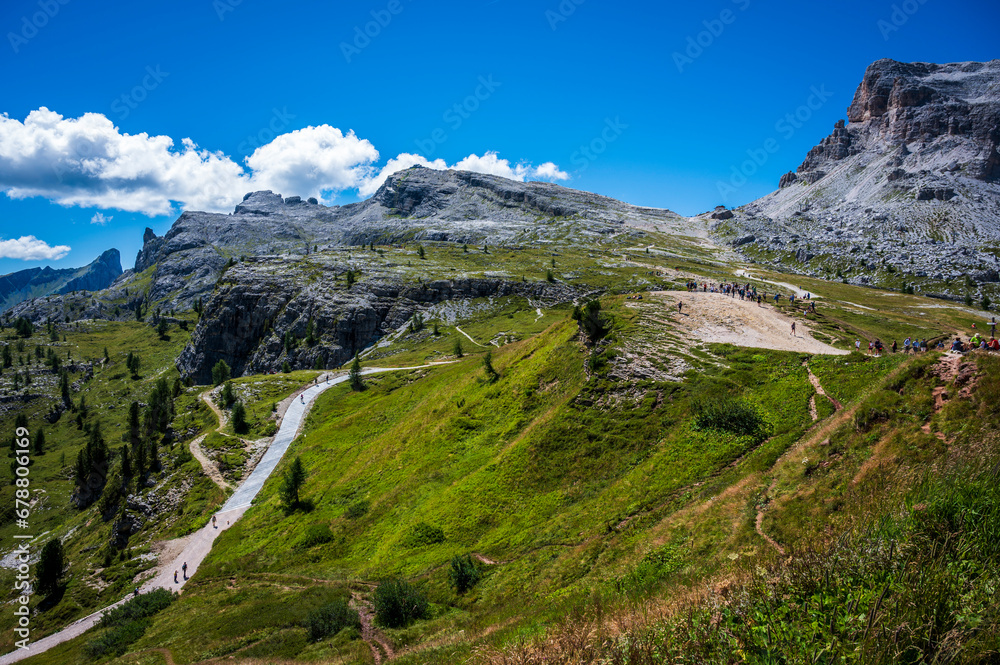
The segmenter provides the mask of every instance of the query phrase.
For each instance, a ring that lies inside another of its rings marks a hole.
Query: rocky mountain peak
[[[735,218],[716,229],[750,257],[764,257],[779,267],[830,278],[854,269],[856,283],[875,283],[901,273],[926,282],[927,288],[948,294],[948,282],[964,275],[991,275],[1000,268],[1000,259],[991,249],[1000,239],[1000,60],[939,64],[882,59],[869,65],[847,111],[848,123],[838,120],[831,133],[810,150],[796,170],[782,175],[777,191],[737,209]]]

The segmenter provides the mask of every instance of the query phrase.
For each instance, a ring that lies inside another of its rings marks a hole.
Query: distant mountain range
[[[52,295],[64,294],[76,291],[95,291],[107,288],[123,273],[120,260],[120,255],[117,249],[109,249],[88,265],[80,268],[54,269],[50,267],[28,269],[0,276],[0,311],[4,311],[17,304],[30,299]]]
[[[832,133],[811,150],[797,170],[783,175],[775,192],[732,211],[715,211],[715,233],[750,259],[782,269],[830,279],[895,287],[906,281],[921,290],[951,297],[983,292],[983,285],[1000,281],[1000,60],[946,64],[904,63],[883,59],[869,66],[847,112],[847,123],[838,120]]]

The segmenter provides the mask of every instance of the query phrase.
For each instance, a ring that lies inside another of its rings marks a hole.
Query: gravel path
[[[201,529],[185,537],[183,549],[174,559],[159,564],[153,577],[142,585],[141,592],[146,593],[158,588],[180,591],[197,570],[210,551],[217,536],[242,517],[299,431],[311,406],[320,394],[331,387],[347,380],[349,376],[343,375],[310,386],[301,393],[302,397],[289,404],[273,442],[257,466],[214,517],[216,521],[214,527],[211,520]],[[79,636],[97,624],[103,613],[126,602],[127,597],[114,604],[76,621],[60,631],[31,643],[29,649],[16,651],[0,656],[0,665],[14,663],[47,650]],[[454,361],[446,361],[414,367],[372,368],[362,370],[362,374],[367,374],[432,367]],[[187,575],[182,572],[183,563],[187,563]]]

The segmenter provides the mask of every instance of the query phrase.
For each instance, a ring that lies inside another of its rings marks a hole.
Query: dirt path
[[[466,337],[469,341],[478,346],[486,348],[486,345],[481,344],[477,342],[469,335],[456,325],[455,329],[461,334]]]
[[[659,299],[664,305],[664,312],[675,326],[692,337],[703,342],[732,344],[738,346],[792,351],[813,354],[836,355],[846,355],[849,351],[839,349],[814,339],[804,322],[790,317],[771,306],[719,293],[701,292],[664,292],[651,292],[650,297]],[[684,303],[681,312],[677,311],[677,302]],[[791,326],[794,321],[797,330],[792,335]]]
[[[165,553],[179,552],[170,560],[160,560],[151,579],[141,585],[140,593],[147,593],[157,588],[164,588],[180,592],[207,556],[219,534],[229,528],[245,513],[303,424],[309,409],[321,393],[333,386],[346,381],[348,377],[344,375],[328,382],[310,385],[300,393],[301,400],[291,402],[279,425],[279,429],[270,447],[252,473],[244,480],[222,508],[201,529],[181,539],[182,543],[168,541],[162,544]],[[126,596],[118,602],[79,620],[57,632],[31,643],[29,650],[22,649],[0,656],[0,665],[8,665],[45,651],[57,645],[77,637],[96,625],[105,612],[126,602],[130,596]],[[444,361],[413,367],[373,368],[364,369],[362,373],[367,374],[432,367],[455,361]],[[187,564],[187,574],[182,573],[183,565]]]
[[[200,444],[207,436],[207,432],[192,440],[189,445],[190,452],[200,464],[206,475],[218,486],[224,491],[233,489],[232,485],[224,479],[218,467],[203,451]],[[215,431],[220,432],[227,422],[224,414],[214,403],[209,396],[213,389],[209,389],[200,395],[201,400],[211,409],[216,416],[219,424]]]
[[[755,523],[756,532],[780,553],[784,555],[785,549],[772,538],[764,532],[762,527],[764,515],[770,502],[769,498],[777,488],[778,478],[775,472],[781,464],[808,446],[829,440],[830,436],[840,427],[851,419],[864,401],[866,395],[862,395],[850,408],[844,408],[842,404],[823,391],[822,394],[834,404],[836,411],[831,417],[815,425],[795,444],[783,453],[774,463],[771,468],[773,478],[765,493],[766,502],[758,507]],[[883,378],[878,385],[884,385],[899,375],[911,364],[912,360],[903,362]],[[818,380],[809,370],[810,379],[819,394],[822,388]]]
[[[368,644],[372,652],[376,665],[380,665],[385,660],[390,660],[395,656],[395,652],[390,641],[374,626],[374,613],[370,604],[357,592],[352,592],[352,599],[350,605],[358,612],[362,627],[362,637]]]

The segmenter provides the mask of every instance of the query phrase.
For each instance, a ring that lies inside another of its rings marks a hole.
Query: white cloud
[[[512,167],[507,159],[500,159],[496,151],[488,151],[481,156],[472,154],[449,167],[442,158],[431,161],[421,155],[403,153],[392,159],[374,176],[362,184],[358,189],[361,196],[370,196],[379,188],[389,175],[415,165],[441,170],[452,169],[491,174],[518,181],[524,181],[529,178],[552,180],[566,180],[570,177],[568,173],[559,170],[553,162],[546,162],[536,168],[522,162]]]
[[[363,196],[372,195],[390,174],[417,164],[436,169],[455,168],[487,173],[522,181],[528,178],[566,180],[569,176],[550,161],[535,167],[525,163],[512,164],[493,151],[469,156],[449,167],[443,159],[429,160],[421,155],[402,153],[378,169],[379,151],[367,140],[329,125],[311,126],[280,135],[255,151],[241,165],[222,153],[203,149],[185,137],[177,146],[171,137],[123,133],[103,114],[89,113],[70,119],[42,107],[29,113],[23,123],[0,113],[0,191],[15,199],[39,196],[65,206],[91,207],[144,213],[151,216],[173,214],[177,208],[227,213],[250,191],[269,189],[284,195],[312,196],[329,203],[341,192],[356,190]],[[98,212],[90,222],[103,225],[112,218]]]
[[[96,212],[91,219],[89,223],[103,226],[110,222],[113,218],[113,216],[106,216],[100,212]]]
[[[325,199],[327,194],[358,188],[369,176],[370,164],[378,159],[379,153],[367,139],[360,139],[350,130],[345,136],[340,129],[326,125],[308,127],[277,136],[273,141],[257,149],[246,160],[246,164],[253,171],[252,182],[255,189],[270,189],[276,192]]]
[[[568,173],[560,170],[556,164],[552,162],[546,162],[533,169],[532,177],[551,180],[568,180],[570,177]]]
[[[16,239],[0,240],[0,258],[22,259],[26,261],[37,260],[57,260],[63,258],[72,248],[66,245],[50,246],[45,242],[29,235]]]

